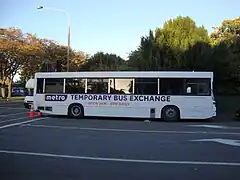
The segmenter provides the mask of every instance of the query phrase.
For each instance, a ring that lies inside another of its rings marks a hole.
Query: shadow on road
[[[166,122],[161,119],[159,117],[159,119],[141,118],[134,118],[116,117],[103,117],[89,116],[85,118],[88,119],[97,120],[106,121],[110,121],[108,120],[115,121],[139,121],[139,122],[148,120],[153,122],[157,122],[161,123],[161,122],[165,123]],[[217,117],[216,119],[180,119],[182,120],[178,122],[174,122],[174,123],[191,122],[205,122],[210,123],[226,121],[230,121],[228,117],[228,119],[226,118],[224,119],[223,117],[220,121]],[[67,119],[71,120],[72,119],[77,119],[75,118],[71,118],[67,116],[53,115],[47,115],[50,117],[63,119]],[[81,120],[80,118],[79,120]]]

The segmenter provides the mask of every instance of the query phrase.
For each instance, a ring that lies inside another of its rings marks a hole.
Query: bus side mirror
[[[191,94],[191,87],[187,87],[187,94]]]

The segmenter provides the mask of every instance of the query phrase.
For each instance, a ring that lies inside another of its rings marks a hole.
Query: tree
[[[189,17],[185,17],[179,16],[177,18],[168,20],[168,21],[164,23],[163,28],[158,28],[155,30],[156,42],[159,46],[164,45],[170,49],[171,49],[171,54],[172,52],[171,59],[172,63],[171,64],[177,68],[181,68],[185,66],[181,61],[181,54],[188,50],[189,48],[193,46],[198,42],[203,42],[208,43],[209,39],[207,30],[203,26],[197,27],[195,22]]]
[[[39,51],[40,47],[40,45],[38,41],[34,35],[28,34],[24,34],[20,29],[14,28],[10,28],[6,29],[1,29],[0,32],[0,55],[1,79],[0,84],[1,82],[2,90],[2,97],[5,97],[5,87],[8,86],[8,97],[12,96],[11,95],[11,87],[13,79],[16,74],[20,68],[28,59],[28,57],[30,57],[34,55]]]
[[[110,71],[121,70],[125,70],[126,66],[126,61],[124,60],[120,57],[114,54],[110,54],[106,53],[106,54],[102,52],[97,52],[97,53],[85,60],[87,61],[82,65],[81,70],[86,71],[102,71],[106,70]]]
[[[61,67],[61,71],[66,71],[67,69],[67,47],[62,45],[60,45],[56,42],[51,40],[43,39],[40,40],[41,44],[41,54],[33,56],[27,61],[24,64],[21,69],[21,76],[23,81],[25,81],[34,76],[35,73],[38,72],[48,71],[52,72],[56,71],[57,67],[57,63],[59,63]],[[85,53],[84,53],[80,51],[74,51],[70,48],[70,71],[77,71],[79,70],[81,65],[85,62],[86,57]]]
[[[228,93],[235,94],[240,92],[240,17],[237,18],[232,20],[224,20],[221,25],[222,26],[217,27],[210,37],[211,37],[211,43],[214,48],[214,49],[218,52],[214,54],[218,54],[218,58],[215,58],[214,70],[216,78],[218,89],[218,93]]]
[[[89,56],[89,55],[81,51],[71,50],[70,53],[69,70],[69,71],[76,72],[81,70],[81,68],[85,62],[86,60]],[[67,69],[67,58],[65,58],[61,61],[62,63],[62,71],[66,71]],[[65,47],[65,52],[67,52],[67,47]]]
[[[211,42],[214,44],[218,44],[224,41],[230,43],[228,42],[233,42],[237,40],[239,40],[240,36],[240,17],[237,18],[232,20],[224,20],[221,25],[222,26],[216,27],[215,26],[215,30],[211,35]],[[231,41],[229,41],[230,39]]]
[[[186,60],[186,51],[187,51],[191,48],[197,43],[201,44],[201,42],[208,43],[209,39],[207,31],[203,26],[197,27],[195,23],[191,18],[187,17],[182,17],[180,16],[175,19],[171,19],[164,24],[163,28],[158,28],[155,30],[155,34],[150,30],[148,36],[142,38],[139,46],[137,50],[132,52],[129,57],[129,64],[133,69],[144,70],[172,70],[191,69],[193,68],[193,64]],[[186,67],[191,64],[192,67]]]
[[[129,58],[128,64],[132,69],[137,70],[158,70],[163,68],[164,64],[163,62],[166,58],[163,48],[159,46],[156,44],[156,40],[152,30],[150,30],[149,33],[149,35],[144,37],[141,37],[140,45],[139,45],[138,49],[130,53]]]
[[[189,17],[185,17],[179,16],[177,18],[168,20],[168,21],[164,23],[163,28],[158,28],[155,30],[156,36],[156,40],[159,44],[164,43],[170,45],[171,48],[182,51],[186,51],[189,47],[193,45],[197,42],[208,42],[209,40],[208,33],[204,26],[197,27],[195,22]]]
[[[181,56],[181,61],[182,67],[184,70],[197,71],[213,71],[214,65],[214,55],[215,55],[214,51],[209,43],[203,42],[198,42],[193,45],[190,46]]]

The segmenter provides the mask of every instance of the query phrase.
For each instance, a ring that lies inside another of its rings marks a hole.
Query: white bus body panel
[[[212,104],[212,100],[211,96],[205,97],[200,97],[194,96],[190,97],[176,96],[170,96],[170,102],[148,101],[131,101],[117,102],[113,100],[107,101],[100,101],[78,100],[72,100],[72,95],[66,95],[68,96],[66,100],[62,102],[58,101],[45,101],[45,95],[35,95],[35,103],[34,107],[42,106],[47,107],[52,107],[52,111],[41,111],[48,114],[63,115],[68,115],[68,108],[70,104],[75,103],[79,103],[83,105],[84,109],[84,114],[87,116],[94,116],[117,117],[137,117],[150,118],[150,109],[155,107],[155,117],[160,119],[161,115],[161,110],[164,106],[169,105],[173,105],[177,106],[180,110],[180,115],[182,119],[197,119],[195,118],[203,119],[210,118],[214,116],[214,112]],[[128,99],[131,97],[128,95]]]

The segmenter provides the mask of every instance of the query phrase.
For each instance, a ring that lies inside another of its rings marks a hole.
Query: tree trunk
[[[8,87],[8,98],[11,98],[12,88],[12,82],[9,82]]]
[[[1,89],[2,98],[5,98],[5,87],[2,86]]]

